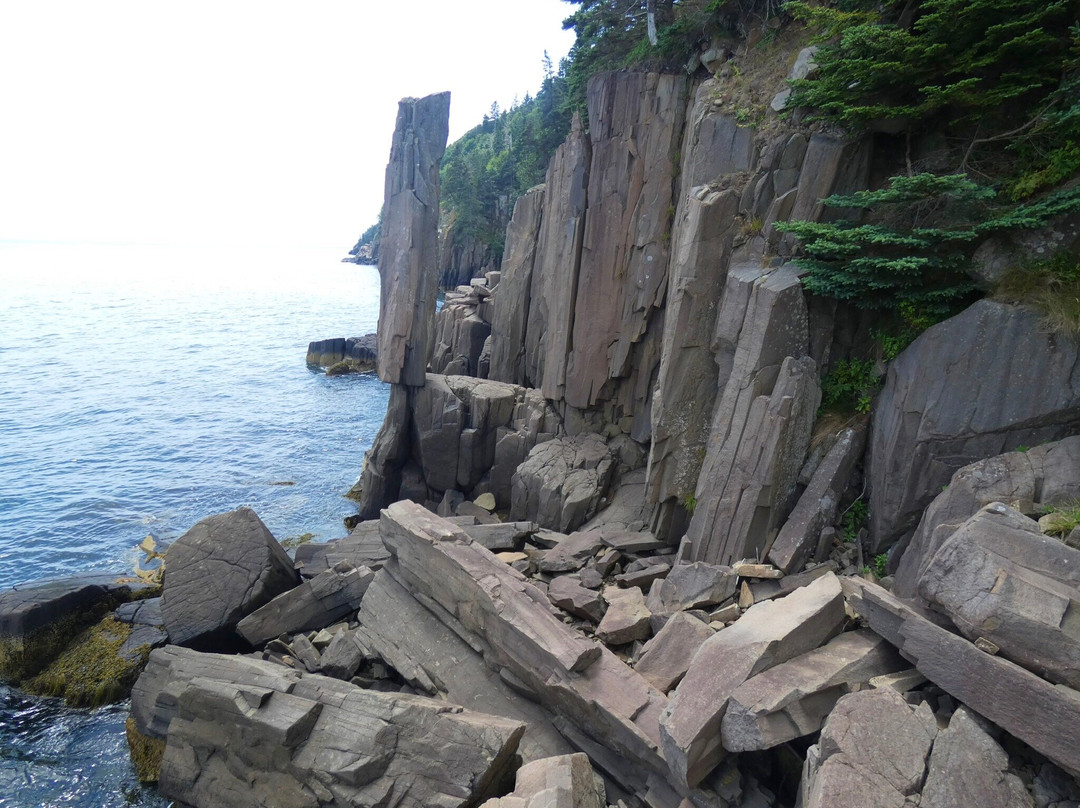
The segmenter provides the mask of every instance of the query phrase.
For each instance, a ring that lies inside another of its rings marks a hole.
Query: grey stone
[[[865,428],[845,428],[817,470],[772,544],[767,558],[787,574],[797,572],[812,558],[820,540],[822,530],[835,522],[840,498],[856,464],[862,455],[865,442]]]
[[[358,610],[364,594],[375,574],[366,567],[357,568],[343,560],[330,569],[290,590],[283,593],[239,621],[237,631],[250,644],[257,647],[284,633],[293,633],[325,627]]]
[[[590,560],[594,557],[604,544],[599,533],[588,531],[572,533],[546,552],[539,564],[540,571],[547,573],[562,573],[575,571],[580,569]]]
[[[357,568],[364,567],[378,571],[389,557],[389,553],[384,546],[378,531],[378,520],[359,523],[347,537],[323,543],[306,543],[299,546],[295,552],[296,566],[304,579],[311,579],[327,571],[339,563],[347,563]]]
[[[651,633],[650,620],[651,614],[645,604],[645,599],[641,590],[637,588],[624,589],[610,586],[605,588],[603,596],[609,606],[596,630],[596,637],[611,645],[621,645],[638,640],[647,639]]]
[[[870,440],[868,478],[871,495],[870,530],[873,552],[879,552],[914,530],[922,512],[960,467],[1023,445],[1034,446],[1080,431],[1080,383],[1075,381],[1080,360],[1080,344],[1046,333],[1037,311],[986,299],[974,304],[960,314],[927,330],[889,364],[884,387],[875,404]]]
[[[314,646],[305,634],[297,634],[291,638],[289,645],[292,650],[294,658],[298,660],[304,667],[308,671],[313,673],[318,672],[321,665],[321,654]]]
[[[859,578],[845,578],[842,585],[848,602],[873,630],[887,639],[926,677],[953,697],[1043,754],[1074,776],[1080,776],[1080,748],[1072,742],[1080,717],[1080,694],[1068,687],[1054,685],[1002,657],[988,655],[963,638],[934,623],[912,606],[876,585]]]
[[[731,567],[710,565],[703,562],[695,562],[688,564],[676,564],[668,573],[664,580],[653,583],[649,598],[650,610],[659,613],[668,613],[720,604],[735,594],[738,578]]]
[[[670,692],[684,676],[694,655],[703,643],[715,632],[700,620],[685,613],[680,612],[671,616],[656,635],[646,643],[634,669],[661,692]]]
[[[664,561],[659,563],[651,564],[630,571],[628,564],[628,571],[615,576],[616,583],[624,587],[636,587],[643,590],[649,590],[654,581],[665,578],[671,570],[671,561]]]
[[[843,599],[836,576],[828,575],[784,598],[753,605],[738,621],[707,640],[696,653],[686,674],[662,715],[660,723],[664,755],[674,777],[690,786],[696,785],[719,763],[724,753],[720,741],[720,728],[732,693],[747,679],[773,666],[813,649],[839,632],[845,619]]]
[[[404,99],[400,102],[386,175],[379,260],[381,295],[377,353],[379,378],[386,382],[423,387],[431,339],[430,330],[436,303],[438,246],[437,239],[440,193],[439,169],[448,133],[450,93],[442,93],[419,99]]]
[[[584,587],[579,579],[574,576],[562,575],[553,579],[548,587],[547,594],[552,603],[570,614],[598,623],[602,620],[604,613],[604,605],[599,592]]]
[[[938,734],[929,761],[925,784],[922,789],[921,808],[949,808],[968,805],[986,808],[1031,808],[1033,801],[1020,779],[1010,771],[1008,755],[984,729],[966,707],[961,706],[953,715],[947,728]]]
[[[155,598],[146,598],[122,604],[114,610],[114,616],[120,622],[136,625],[153,626],[160,626],[164,624],[161,613],[161,600],[159,596]]]
[[[907,665],[887,641],[870,631],[857,631],[842,634],[821,647],[801,655],[750,678],[736,689],[730,699],[722,724],[722,742],[725,749],[731,752],[767,749],[819,730],[825,718],[842,696],[869,682],[872,677],[892,673]]]
[[[480,808],[606,808],[607,804],[603,780],[594,773],[587,754],[579,753],[533,761],[524,765],[517,771],[515,788],[512,794],[485,802]]]
[[[570,438],[559,438],[536,445],[513,475],[511,486],[511,519],[536,522],[543,527],[565,532],[572,531],[595,514],[611,480],[615,467],[611,452],[601,436],[592,433]]]
[[[319,672],[328,676],[346,681],[356,674],[365,657],[364,650],[358,641],[358,635],[356,631],[346,629],[336,633],[321,655],[319,668]]]
[[[919,596],[947,615],[967,639],[993,642],[1004,656],[1051,681],[1080,689],[1080,633],[1074,624],[1080,598],[1080,551],[1042,534],[1034,521],[998,502],[985,507],[957,529],[932,558],[918,584]]]
[[[538,530],[537,524],[530,522],[507,522],[491,524],[479,524],[471,526],[462,526],[462,530],[473,540],[492,551],[502,551],[517,550],[521,548],[525,540]]]
[[[663,548],[668,546],[667,542],[657,539],[651,532],[645,531],[601,530],[599,532],[605,545],[624,553],[642,553]]]
[[[116,575],[85,575],[50,581],[19,584],[6,591],[0,593],[0,636],[22,638],[71,614],[89,609],[103,601],[112,593],[120,594],[130,591],[130,586],[116,583]]]
[[[300,582],[292,561],[255,513],[248,507],[231,512],[209,517],[199,522],[170,546],[168,566],[164,578],[161,603],[164,626],[173,642],[179,644],[203,644],[231,634],[241,619]]]

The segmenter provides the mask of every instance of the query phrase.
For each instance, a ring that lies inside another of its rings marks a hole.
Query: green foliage
[[[1067,536],[1080,525],[1080,501],[1065,504],[1041,506],[1043,514],[1052,518],[1040,520],[1040,526],[1045,533],[1062,538]]]
[[[856,540],[860,531],[866,526],[869,516],[869,505],[861,498],[854,501],[844,513],[842,521],[842,536],[844,541],[850,543]]]
[[[883,553],[876,556],[874,560],[875,573],[879,579],[887,576],[888,555],[887,553]]]
[[[696,496],[692,493],[688,493],[682,497],[681,503],[683,507],[689,515],[693,515],[694,511],[696,510],[697,500]]]
[[[999,281],[995,294],[998,299],[1031,305],[1041,312],[1045,326],[1052,332],[1080,340],[1080,258],[1067,253],[1061,253],[1047,260],[1027,262],[1010,270]]]
[[[874,362],[870,360],[849,359],[837,362],[825,376],[822,381],[822,392],[821,411],[834,411],[868,413],[873,396],[881,384],[881,379],[875,372]]]

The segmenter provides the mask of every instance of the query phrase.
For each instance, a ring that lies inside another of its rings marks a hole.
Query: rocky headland
[[[135,628],[142,671],[132,688],[129,733],[142,776],[179,804],[194,806],[620,806],[624,808],[906,806],[1074,806],[1080,804],[1080,390],[1080,349],[1025,306],[985,298],[926,330],[890,361],[868,411],[830,419],[820,412],[824,376],[869,342],[873,315],[804,289],[796,239],[776,224],[829,218],[822,198],[867,187],[881,169],[881,142],[773,116],[756,127],[725,111],[722,78],[625,71],[596,75],[588,86],[588,129],[578,118],[539,185],[516,201],[501,263],[449,291],[439,314],[439,163],[447,140],[448,94],[401,101],[387,176],[379,255],[381,305],[375,365],[391,391],[385,423],[365,460],[357,490],[361,521],[345,539],[301,546],[291,559],[250,509],[203,520],[169,547],[161,597],[115,605],[115,584],[70,582],[0,594],[0,663],[7,678],[29,683],[96,608]],[[332,339],[309,348],[309,363],[345,361],[360,344]],[[812,53],[790,53],[793,70],[806,72]]]

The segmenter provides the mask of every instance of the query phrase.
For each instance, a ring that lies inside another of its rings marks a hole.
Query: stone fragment
[[[666,577],[671,568],[669,561],[660,563],[646,565],[638,569],[614,576],[616,581],[622,587],[635,587],[643,590],[649,590],[653,582]]]
[[[823,646],[775,666],[749,679],[737,688],[731,696],[722,724],[722,744],[727,751],[736,752],[767,749],[819,730],[824,719],[842,696],[869,682],[872,677],[892,673],[906,665],[887,641],[870,631],[843,633]]]
[[[364,594],[375,573],[365,567],[356,568],[344,560],[329,570],[280,595],[239,621],[237,631],[250,644],[257,647],[278,636],[325,627],[359,609]]]
[[[812,476],[809,484],[780,530],[768,553],[769,560],[787,574],[798,572],[813,557],[820,540],[823,529],[835,521],[840,498],[856,464],[862,456],[866,435],[866,429],[849,427],[844,429]]]
[[[743,581],[740,586],[737,606],[744,611],[753,606],[756,601],[755,596],[752,589],[747,581]]]
[[[649,609],[659,613],[668,613],[720,604],[734,595],[738,579],[732,568],[712,565],[702,562],[678,564],[671,569],[664,580],[653,583],[649,597]]]
[[[724,755],[720,742],[720,729],[730,696],[749,677],[814,648],[839,633],[845,620],[844,605],[839,582],[835,575],[827,575],[786,597],[754,605],[736,623],[711,637],[701,646],[664,712],[660,721],[664,755],[673,775],[691,787],[700,782]]]
[[[496,504],[494,495],[489,492],[482,494],[474,500],[474,504],[483,509],[489,512],[495,510]]]
[[[318,672],[321,665],[321,655],[308,638],[307,636],[301,633],[292,637],[290,641],[290,645],[293,652],[293,656],[303,665],[306,670],[313,673]]]
[[[955,806],[978,806],[982,808],[1031,808],[1033,801],[1020,779],[1009,770],[1009,757],[997,742],[980,726],[979,722],[966,707],[961,706],[953,715],[947,728],[938,734],[929,761],[926,779],[919,805],[923,808],[951,808]]]
[[[1048,679],[1080,690],[1080,631],[1073,625],[1080,600],[1080,552],[1053,538],[1042,535],[1034,521],[998,502],[987,506],[961,525],[936,553],[919,581],[918,594],[937,610],[944,612],[967,638],[999,649],[1003,656]]]
[[[1058,338],[1044,330],[1038,311],[984,298],[952,318],[930,328],[889,364],[884,387],[875,402],[867,474],[871,497],[869,525],[873,552],[879,552],[914,530],[923,511],[960,467],[1022,445],[1034,446],[1077,433],[1080,428],[1080,393],[1071,382],[1080,361],[1080,344]],[[1003,344],[1011,347],[1004,355],[999,348]]]
[[[802,784],[804,808],[829,808],[842,805],[893,806],[900,808],[914,804],[906,802],[907,797],[917,797],[924,775],[927,758],[937,733],[937,727],[932,715],[915,711],[893,689],[885,688],[848,694],[838,702],[826,722],[818,745],[808,757]]]
[[[742,578],[767,579],[778,579],[783,577],[784,572],[768,564],[760,564],[752,562],[737,562],[731,566],[736,575]]]
[[[344,630],[336,633],[321,655],[319,668],[319,672],[325,675],[342,680],[348,680],[355,675],[363,661],[365,654],[358,640],[357,632],[352,630]]]
[[[873,630],[887,639],[928,679],[970,708],[1029,745],[1075,776],[1080,776],[1080,748],[1071,740],[1080,721],[1080,694],[1068,687],[1054,685],[1002,657],[989,655],[975,648],[971,642],[930,621],[912,606],[877,585],[858,578],[844,578],[843,585],[846,598]]]
[[[913,667],[905,670],[873,677],[869,681],[870,686],[875,688],[882,687],[889,687],[902,694],[912,690],[924,684],[928,679]]]
[[[596,630],[596,637],[610,645],[620,645],[639,640],[647,639],[651,633],[650,622],[651,613],[646,606],[644,595],[640,589],[635,588],[625,589],[609,586],[604,589],[604,598],[609,606]]]
[[[667,547],[667,543],[656,538],[650,531],[616,531],[600,530],[603,542],[607,546],[624,553],[638,554],[660,549]]]
[[[382,567],[389,555],[378,533],[378,520],[359,523],[346,537],[323,543],[304,543],[295,550],[295,565],[304,579],[311,579],[342,562],[348,563],[357,568],[364,567],[376,571]]]
[[[378,376],[386,383],[424,386],[437,293],[438,225],[440,190],[439,168],[448,133],[450,93],[440,93],[420,99],[404,99],[400,102],[385,180],[379,265],[381,284],[380,312],[377,345]]]
[[[572,533],[564,540],[559,542],[545,554],[539,565],[540,571],[552,574],[576,571],[582,568],[586,562],[593,558],[603,545],[600,535],[592,530]]]
[[[741,611],[739,604],[735,603],[731,603],[710,613],[709,617],[710,621],[723,623],[732,622],[740,617]]]
[[[502,522],[493,524],[461,525],[462,529],[471,539],[493,551],[506,550],[517,550],[521,548],[524,542],[536,529],[535,523],[529,522]]]
[[[156,692],[144,686],[139,695],[150,703],[172,704],[158,788],[164,797],[198,808],[217,806],[311,806],[318,802],[354,806],[380,804],[392,794],[398,806],[463,806],[487,797],[507,772],[525,725],[421,697],[376,692],[322,676],[289,672],[274,663],[190,652],[170,647],[152,653],[150,683],[162,685]]]
[[[598,624],[604,616],[604,605],[599,592],[582,587],[580,580],[572,576],[565,575],[554,578],[549,584],[547,594],[552,603],[571,614],[587,619]]]
[[[114,610],[114,616],[120,622],[148,626],[160,626],[164,624],[161,613],[161,597],[138,599],[122,604]]]
[[[634,669],[660,691],[666,693],[672,690],[684,676],[694,655],[700,647],[714,632],[705,623],[683,612],[676,612],[655,636],[646,643]]]
[[[831,572],[834,573],[838,572],[838,565],[831,561],[800,573],[785,576],[779,579],[756,581],[749,586],[754,602],[780,597],[788,594]]]
[[[227,641],[241,619],[299,583],[292,561],[252,509],[243,508],[231,512],[209,517],[199,522],[170,546],[168,567],[164,577],[161,606],[165,629],[174,643],[205,645],[219,639]]]
[[[565,532],[574,530],[595,514],[611,480],[615,467],[613,454],[602,437],[593,432],[573,437],[561,437],[536,445],[513,475],[511,483],[511,519],[535,521],[543,527]]]
[[[607,804],[603,780],[595,774],[586,754],[578,752],[572,755],[537,760],[526,764],[517,771],[515,788],[511,795],[486,801],[480,808],[606,808]]]

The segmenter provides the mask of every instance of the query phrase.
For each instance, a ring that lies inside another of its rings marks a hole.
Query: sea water
[[[356,510],[342,495],[353,485],[385,411],[388,388],[370,374],[329,378],[304,364],[310,340],[361,335],[375,330],[380,300],[375,268],[340,263],[340,251],[310,250],[30,244],[0,242],[0,586],[90,571],[129,572],[137,561],[135,547],[147,534],[166,544],[203,517],[246,505],[253,508],[279,540],[325,540],[345,535],[342,519]],[[55,699],[35,699],[0,685],[0,806],[163,806],[153,790],[139,788],[129,762],[123,732],[126,704],[94,710],[71,710]]]

